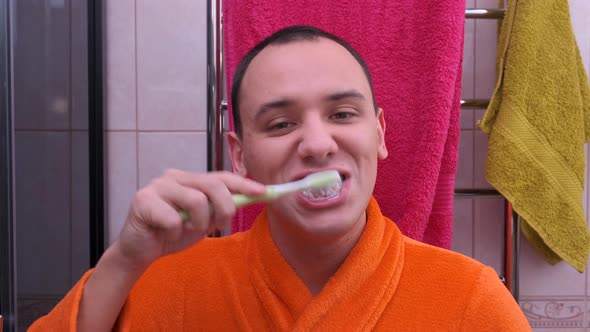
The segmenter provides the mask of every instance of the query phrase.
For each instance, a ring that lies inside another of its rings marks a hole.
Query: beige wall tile
[[[107,195],[106,194],[107,208],[106,215],[108,222],[107,236],[108,241],[112,243],[118,235],[125,221],[130,204],[138,187],[137,182],[137,132],[107,132],[107,139],[108,152],[107,163],[107,178],[105,178]]]
[[[588,17],[590,14],[590,1],[584,0],[570,0],[569,2],[572,25],[584,64],[587,71],[590,67],[590,24],[588,24]]]
[[[500,197],[479,197],[474,199],[474,252],[473,257],[483,263],[494,268],[500,275],[504,273],[503,258],[504,245],[505,241],[504,230],[505,217],[504,208],[504,199]]]
[[[463,108],[461,109],[460,118],[460,129],[474,129],[474,118],[476,110],[477,109],[469,108]]]
[[[540,332],[544,332],[585,331],[584,322],[586,306],[584,298],[576,297],[541,296],[539,297],[522,297],[519,303],[530,323],[533,331]]]
[[[138,141],[139,157],[139,186],[145,186],[153,179],[161,176],[166,169],[171,168],[178,168],[186,171],[199,172],[205,172],[207,169],[207,160],[206,133],[202,132],[140,132]]]
[[[458,252],[473,258],[473,199],[466,197],[455,197],[454,204],[453,229],[453,238],[451,248],[452,251]]]
[[[474,142],[474,134],[473,130],[461,130],[460,135],[458,156],[459,156],[455,183],[455,187],[463,189],[473,188],[473,182],[474,176],[473,172],[474,168],[473,160]]]
[[[475,0],[475,3],[478,8],[497,8],[499,3],[499,0]]]
[[[487,151],[488,147],[487,140],[487,135],[480,130],[474,130],[474,151],[473,155],[474,161],[474,167],[473,176],[474,180],[473,184],[474,188],[483,189],[490,189],[493,187],[485,180],[485,164],[487,157]]]
[[[138,127],[136,122],[137,114],[136,59],[135,0],[107,0],[105,7],[105,37],[106,41],[105,50],[105,93],[107,114],[106,119],[106,130],[134,130]]]
[[[562,296],[585,296],[585,290],[586,274],[578,272],[565,262],[561,262],[553,266],[548,263],[534,250],[523,235],[521,239],[520,266],[520,292],[522,296],[539,296],[543,295]]]
[[[206,42],[207,38],[206,19],[206,1],[176,0],[170,1],[144,0],[137,2],[137,37],[138,95],[138,125],[140,130],[206,130],[207,83]]]
[[[476,20],[475,57],[475,83],[474,94],[476,99],[488,99],[492,96],[496,80],[496,53],[497,31],[497,20]]]
[[[475,47],[476,43],[475,34],[475,19],[466,19],[465,23],[464,42],[464,50],[462,80],[462,99],[473,99],[475,95],[474,91],[476,74],[475,69]]]

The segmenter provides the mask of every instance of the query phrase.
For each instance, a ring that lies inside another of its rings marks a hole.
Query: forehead
[[[370,86],[362,68],[349,51],[339,44],[331,40],[323,38],[311,40],[294,41],[286,44],[270,45],[259,53],[252,61],[245,74],[240,93],[240,106],[243,111],[270,98],[284,97],[292,98],[316,96],[320,94],[333,93],[339,90],[357,90],[370,99]]]

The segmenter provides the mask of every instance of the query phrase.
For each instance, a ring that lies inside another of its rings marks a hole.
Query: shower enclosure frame
[[[14,246],[15,233],[13,222],[14,218],[13,155],[13,137],[11,87],[11,63],[9,5],[9,0],[0,0],[0,331],[15,331],[16,321],[15,257]]]
[[[13,0],[0,0],[0,331],[11,332],[16,330],[18,321],[17,302],[16,253],[14,184],[15,180],[14,157],[14,136],[12,94],[12,82],[13,78],[12,67],[12,20],[11,15]],[[104,251],[105,240],[104,217],[104,137],[103,82],[103,12],[104,0],[87,0],[88,48],[87,54],[88,66],[88,101],[89,213],[89,225],[90,267],[94,266]]]

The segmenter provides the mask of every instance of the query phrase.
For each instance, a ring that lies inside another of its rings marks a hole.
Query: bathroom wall
[[[520,304],[532,325],[535,331],[585,331],[590,328],[590,317],[587,303],[589,294],[587,291],[588,273],[579,273],[563,262],[551,267],[536,254],[525,239],[521,237],[520,270]],[[503,199],[490,197],[473,198],[455,197],[455,219],[453,249],[473,257],[494,267],[500,272],[502,264],[503,237]],[[463,87],[463,99],[489,99],[492,95],[495,82],[496,33],[497,26],[494,20],[471,20],[466,20]],[[487,148],[486,136],[474,125],[482,116],[484,111],[463,109],[461,115],[461,136],[459,151],[460,158],[456,183],[456,188],[491,188],[484,178],[484,166]],[[583,0],[569,0],[573,26],[584,62],[587,70],[590,62],[590,26],[587,22],[587,18],[590,13],[590,2]],[[467,8],[494,8],[498,5],[498,0],[467,0]],[[587,192],[584,195],[585,207],[588,203]]]
[[[185,0],[160,1],[156,0],[107,0],[106,5],[106,62],[107,148],[108,152],[107,177],[109,240],[115,239],[125,219],[129,204],[135,191],[170,166],[195,171],[206,171],[206,2]],[[587,310],[587,273],[580,274],[564,263],[550,266],[537,256],[523,238],[521,254],[521,303],[535,331],[583,331],[590,326],[590,315],[586,315]],[[494,197],[474,198],[457,197],[455,205],[455,238],[452,249],[473,257],[500,270],[502,266],[503,230],[503,199]],[[464,99],[487,99],[492,95],[495,79],[495,48],[497,23],[493,20],[466,20],[463,92]],[[483,110],[463,110],[461,117],[460,161],[457,182],[457,188],[490,188],[483,176],[486,151],[486,137],[474,124],[483,115]],[[590,61],[590,26],[583,22],[590,13],[590,2],[583,0],[570,0],[573,24],[587,69]],[[498,0],[467,0],[467,8],[493,8],[497,6]]]
[[[105,38],[105,80],[107,120],[106,125],[106,144],[108,152],[106,170],[107,205],[108,239],[113,242],[123,225],[129,205],[137,189],[146,185],[152,179],[160,175],[168,168],[178,168],[194,172],[207,171],[206,76],[206,1],[180,0],[161,1],[157,0],[107,0],[105,4]]]

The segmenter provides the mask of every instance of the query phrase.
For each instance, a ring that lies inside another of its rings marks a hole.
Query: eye
[[[354,111],[350,109],[340,109],[333,113],[330,117],[335,120],[346,120],[351,118],[355,116],[356,115]]]
[[[338,119],[345,119],[349,118],[353,116],[350,112],[338,112],[333,115],[333,118]]]
[[[278,130],[283,130],[291,127],[295,124],[285,121],[281,121],[283,122],[278,122],[271,124],[269,128],[267,128],[271,131]]]

